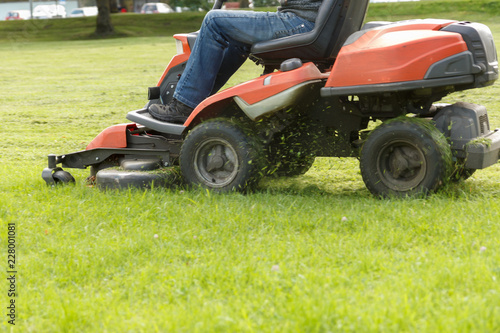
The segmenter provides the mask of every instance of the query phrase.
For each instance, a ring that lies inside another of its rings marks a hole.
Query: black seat
[[[319,10],[314,29],[310,32],[257,43],[252,46],[251,53],[254,60],[258,63],[268,67],[275,67],[284,60],[291,58],[299,58],[305,61],[312,61],[318,64],[323,64],[329,67],[333,62],[346,39],[353,33],[360,30],[366,14],[369,0],[324,0]]]

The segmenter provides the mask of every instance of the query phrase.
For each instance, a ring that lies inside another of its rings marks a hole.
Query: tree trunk
[[[114,34],[114,29],[111,22],[110,9],[110,0],[97,0],[98,14],[95,34],[99,36],[104,36]]]

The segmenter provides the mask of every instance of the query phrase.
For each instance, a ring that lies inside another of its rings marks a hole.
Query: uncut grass
[[[78,180],[75,186],[47,188],[40,176],[48,153],[65,153],[82,149],[105,127],[126,121],[125,112],[144,106],[147,87],[155,84],[176,48],[170,38],[146,37],[91,41],[5,43],[0,46],[2,100],[0,118],[6,134],[0,144],[0,220],[17,223],[19,251],[19,326],[23,332],[135,331],[409,331],[496,331],[500,325],[500,301],[498,281],[500,275],[499,234],[499,165],[477,172],[469,181],[452,185],[429,198],[414,200],[377,200],[370,196],[361,179],[356,159],[320,158],[305,176],[289,179],[265,179],[255,193],[216,195],[207,192],[160,189],[102,192],[84,185],[88,170],[70,170]],[[463,100],[487,105],[493,127],[500,127],[498,84],[493,87],[455,94],[446,100]],[[230,86],[260,74],[260,68],[248,63],[230,82]],[[499,24],[491,24],[498,46]]]

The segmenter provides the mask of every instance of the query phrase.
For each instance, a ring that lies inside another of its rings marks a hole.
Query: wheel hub
[[[207,166],[206,168],[208,172],[212,172],[223,167],[226,161],[225,160],[224,151],[223,153],[224,147],[220,145],[217,146],[216,145],[213,154],[209,155],[207,159],[208,161]]]
[[[404,141],[396,141],[387,144],[385,148],[381,152],[378,159],[378,171],[385,185],[394,190],[401,191],[406,191],[416,187],[425,177],[427,167],[424,154],[417,146],[410,142]]]
[[[197,148],[195,155],[195,171],[199,179],[205,184],[211,187],[222,187],[230,183],[237,176],[239,167],[236,152],[232,146],[225,140],[221,138],[215,138],[205,142]]]
[[[389,163],[391,167],[391,171],[395,179],[401,178],[408,177],[417,173],[420,168],[421,168],[422,164],[419,157],[417,152],[413,150],[408,147],[399,147],[395,148],[389,158]]]

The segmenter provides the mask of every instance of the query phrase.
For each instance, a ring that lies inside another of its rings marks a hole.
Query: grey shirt
[[[285,12],[292,12],[296,14],[296,15],[309,21],[314,22],[317,16],[319,8],[323,0],[280,0],[281,5],[278,9],[278,11]]]

